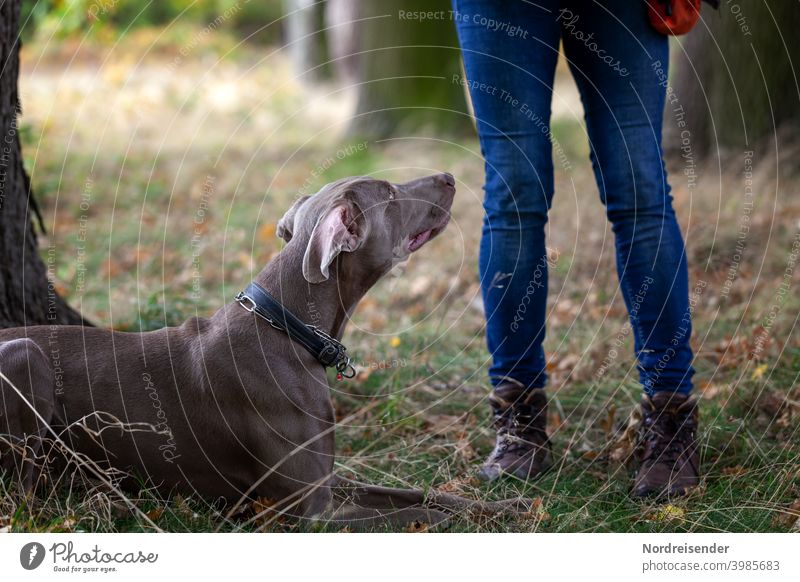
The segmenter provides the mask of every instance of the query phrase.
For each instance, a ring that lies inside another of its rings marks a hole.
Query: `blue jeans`
[[[554,190],[553,143],[549,128],[552,91],[560,40],[583,102],[592,164],[601,199],[614,232],[618,278],[631,321],[640,380],[646,392],[667,391],[689,392],[692,387],[691,314],[689,306],[687,265],[684,244],[673,209],[661,147],[666,72],[669,58],[667,38],[649,28],[645,2],[634,0],[604,0],[602,4],[577,0],[540,0],[530,3],[517,0],[453,0],[454,13],[485,164],[485,210],[479,266],[487,323],[487,341],[493,360],[489,375],[494,385],[510,378],[532,389],[546,385],[544,350],[548,262],[545,244],[545,228]],[[578,251],[594,253],[597,249],[585,248]]]

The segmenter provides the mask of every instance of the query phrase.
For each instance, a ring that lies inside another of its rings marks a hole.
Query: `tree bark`
[[[47,268],[38,251],[38,242],[32,219],[36,218],[41,227],[42,221],[31,190],[29,178],[24,168],[17,123],[20,109],[17,87],[19,68],[19,28],[20,0],[7,0],[0,3],[0,239],[0,328],[42,324],[84,324],[82,317],[57,294],[48,278]]]
[[[359,2],[352,0],[325,0],[325,21],[328,43],[328,49],[332,62],[335,76],[342,82],[348,85],[356,84],[358,80],[358,52],[361,44],[359,31],[363,28],[359,26],[358,20],[360,12]]]
[[[800,19],[800,2],[722,1],[718,12],[703,5],[702,20],[674,49],[674,72],[672,83],[676,96],[686,115],[687,126],[691,133],[694,147],[700,154],[718,147],[736,149],[749,148],[760,139],[775,132],[783,123],[800,121],[800,90],[796,68],[800,62],[800,36],[795,29]],[[668,132],[673,132],[671,142],[680,144],[674,137],[675,123],[668,105],[666,113]]]
[[[317,0],[284,0],[286,14],[285,25],[286,41],[296,74],[301,81],[310,82],[329,80],[332,76],[331,67],[328,50],[328,41],[324,23],[326,2],[321,2]]]
[[[459,47],[454,24],[449,17],[451,7],[448,0],[388,0],[380,2],[361,0],[357,35],[360,40],[358,59],[358,96],[356,112],[351,122],[350,133],[375,138],[385,137],[401,132],[428,130],[436,133],[461,134],[472,132],[473,128],[468,112],[463,87],[453,81],[453,76],[461,72]],[[443,18],[416,18],[404,16],[414,12],[443,13]]]

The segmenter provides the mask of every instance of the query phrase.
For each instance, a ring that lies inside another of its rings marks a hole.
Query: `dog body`
[[[70,326],[45,326],[0,330],[0,389],[5,403],[0,428],[12,445],[3,456],[3,467],[16,471],[24,487],[32,488],[35,474],[33,459],[42,451],[37,438],[58,434],[70,449],[104,469],[114,468],[125,472],[134,485],[158,488],[165,493],[180,492],[233,501],[257,497],[278,500],[276,508],[287,515],[368,525],[389,520],[439,522],[455,510],[499,511],[508,505],[474,502],[448,495],[424,495],[421,491],[373,487],[340,479],[334,475],[334,415],[325,370],[310,352],[234,302],[207,318],[191,318],[180,326],[140,334]],[[311,321],[334,338],[341,338],[350,314],[363,295],[382,276],[446,227],[455,191],[452,175],[438,174],[399,185],[367,178],[349,178],[326,186],[316,195],[299,199],[278,223],[277,232],[288,243],[278,255],[254,280],[302,320]]]
[[[332,446],[332,434],[290,455],[295,447],[323,432],[323,421],[329,428],[333,418],[331,403],[319,389],[300,390],[314,378],[313,387],[325,382],[324,369],[298,346],[294,353],[287,337],[269,326],[257,324],[238,304],[230,304],[207,319],[193,317],[181,326],[138,334],[92,328],[39,326],[26,329],[27,338],[38,346],[48,346],[56,329],[62,389],[53,389],[53,375],[29,389],[42,400],[52,393],[55,404],[49,423],[57,432],[71,427],[65,440],[71,448],[95,461],[101,468],[121,468],[144,486],[154,486],[164,492],[179,491],[234,500],[243,496],[258,479],[285,458],[281,467],[255,489],[252,495],[275,498],[297,488],[291,478],[312,477],[310,469],[325,459],[324,452]],[[52,368],[52,360],[34,352],[29,369]],[[29,367],[20,365],[16,377],[25,387]],[[0,342],[6,339],[14,330],[0,331]],[[246,352],[235,349],[237,345],[248,346]],[[11,349],[19,340],[4,345]],[[19,410],[28,417],[33,411]],[[333,462],[329,454],[327,471]]]

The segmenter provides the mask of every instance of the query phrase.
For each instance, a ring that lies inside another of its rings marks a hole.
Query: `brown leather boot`
[[[526,390],[521,386],[509,383],[497,386],[489,397],[494,415],[493,426],[498,430],[495,448],[479,470],[479,475],[483,480],[492,481],[503,475],[512,475],[523,480],[536,478],[551,466],[551,444],[546,432],[547,410],[547,400],[543,389]]]
[[[634,484],[632,495],[636,497],[684,495],[699,484],[699,454],[697,442],[698,411],[695,399],[678,393],[659,392],[650,397],[644,395],[641,405],[643,415],[637,450],[637,455],[640,465]]]

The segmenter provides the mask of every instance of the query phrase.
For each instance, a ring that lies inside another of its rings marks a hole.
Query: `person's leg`
[[[668,65],[668,39],[650,28],[644,3],[616,0],[600,3],[571,0],[563,2],[559,17],[563,32],[565,52],[584,104],[593,167],[600,192],[615,233],[618,275],[633,329],[641,382],[648,395],[667,390],[688,394],[692,387],[692,352],[690,346],[691,321],[689,309],[687,264],[683,240],[672,206],[672,199],[662,156],[662,120],[665,98],[664,74]]]
[[[547,261],[545,246],[545,226],[553,192],[552,146],[549,136],[550,105],[560,34],[556,20],[558,0],[547,0],[538,4],[487,0],[453,0],[454,16],[462,49],[467,79],[476,118],[486,174],[484,207],[485,212],[479,262],[479,270],[487,324],[487,343],[493,359],[488,373],[494,387],[510,381],[526,389],[543,387],[546,383],[545,360],[543,349],[547,287]]]
[[[672,204],[661,147],[666,71],[669,57],[667,38],[653,31],[647,20],[645,4],[628,0],[608,0],[602,3],[565,0],[559,15],[566,55],[583,100],[592,161],[600,193],[615,233],[618,275],[633,329],[641,383],[644,388],[642,438],[640,453],[642,462],[634,486],[634,496],[682,493],[698,483],[698,458],[696,444],[697,411],[693,400],[687,397],[692,388],[691,312],[689,306],[687,260],[683,241]]]
[[[478,474],[489,480],[508,474],[525,479],[540,475],[551,464],[550,443],[546,432],[545,361],[543,350],[547,288],[547,261],[545,245],[545,226],[553,192],[552,146],[549,136],[550,105],[560,34],[556,19],[558,0],[544,0],[536,4],[524,2],[499,2],[492,0],[453,0],[454,12],[476,119],[486,173],[484,208],[485,212],[479,262],[479,269],[487,322],[487,343],[493,359],[489,372],[494,389],[490,397],[497,434],[496,445]]]

